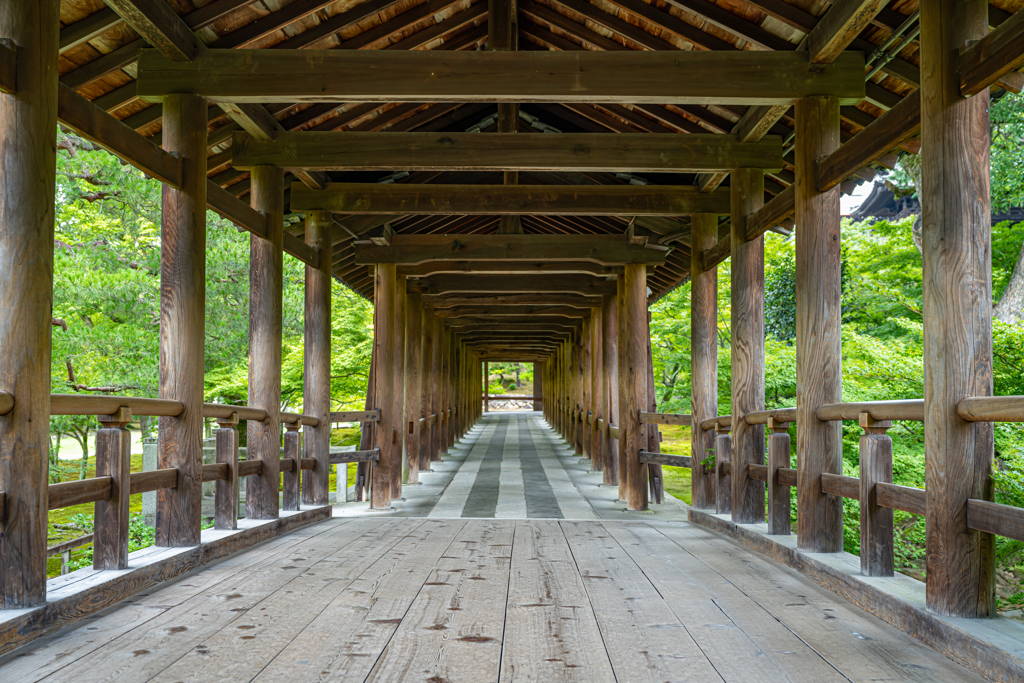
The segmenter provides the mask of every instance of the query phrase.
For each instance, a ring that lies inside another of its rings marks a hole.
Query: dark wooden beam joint
[[[8,94],[13,94],[16,90],[16,68],[17,62],[16,47],[10,39],[0,38],[0,92]]]
[[[171,62],[190,62],[196,55],[199,41],[191,30],[164,0],[105,0],[129,25]]]

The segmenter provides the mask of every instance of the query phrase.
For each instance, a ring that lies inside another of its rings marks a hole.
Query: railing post
[[[966,511],[968,499],[992,500],[991,468],[994,456],[994,432],[992,423],[963,421],[956,406],[964,397],[992,395],[993,387],[989,97],[987,89],[967,99],[961,95],[958,55],[968,42],[988,36],[988,4],[983,0],[936,0],[920,4],[921,46],[921,201],[922,207],[924,436],[926,495],[927,608],[940,615],[970,618],[987,617],[995,613],[995,559],[993,535],[968,528]]]
[[[291,470],[282,472],[283,481],[282,486],[282,510],[295,511],[300,509],[299,505],[302,476],[300,454],[300,439],[301,419],[293,423],[285,423],[285,432],[283,442],[283,459],[293,461]]]
[[[421,314],[421,331],[422,335],[420,371],[421,375],[420,390],[420,416],[426,420],[420,428],[419,437],[419,472],[431,472],[431,440],[432,428],[429,422],[429,418],[432,413],[433,379],[432,365],[433,353],[433,315],[431,309],[423,307]],[[477,371],[473,376],[479,389],[479,375]]]
[[[256,520],[277,518],[279,514],[281,431],[280,427],[282,339],[283,247],[283,169],[273,166],[258,166],[252,169],[251,206],[265,216],[268,233],[266,240],[253,234],[250,238],[250,276],[249,383],[248,388],[249,406],[266,410],[267,416],[263,421],[247,421],[247,459],[263,461],[261,475],[246,477],[246,518]]]
[[[159,417],[158,469],[178,469],[177,487],[157,491],[155,545],[166,547],[186,547],[200,544],[202,491],[202,459],[205,323],[207,106],[205,98],[187,94],[175,94],[164,97],[162,142],[164,150],[179,154],[183,168],[183,185],[180,190],[164,185],[162,189],[160,341],[159,348],[159,397],[181,401],[184,409],[178,417]]]
[[[748,425],[744,419],[748,413],[764,410],[765,401],[764,354],[764,236],[748,241],[746,231],[747,217],[764,205],[764,172],[760,169],[740,168],[731,172],[731,344],[732,460],[733,473],[732,480],[733,522],[742,524],[759,523],[765,519],[765,485],[749,477],[748,465],[764,463],[764,426],[760,424]]]
[[[788,433],[790,423],[779,421],[769,416],[766,427],[771,431],[768,440],[768,477],[768,525],[769,535],[791,535],[791,497],[790,486],[781,484],[779,480],[779,469],[790,467],[791,451],[791,439]]]
[[[0,525],[0,608],[9,609],[37,606],[46,601],[47,496],[49,439],[54,219],[57,115],[59,2],[55,0],[18,0],[6,3],[0,14],[0,35],[17,46],[17,95],[0,94],[0,181],[3,185],[0,204],[0,388],[14,396],[14,406],[6,416],[0,416],[0,490],[6,491],[6,517]]]
[[[875,420],[867,413],[860,413],[859,424],[865,431],[859,438],[860,480],[860,537],[861,545],[860,560],[862,573],[867,576],[894,576],[894,536],[893,509],[877,505],[876,483],[893,483],[893,458],[892,439],[885,433],[893,424],[888,420]]]
[[[239,437],[237,426],[239,420],[238,413],[234,412],[229,418],[218,418],[217,423],[215,458],[217,463],[227,465],[227,479],[215,481],[215,530],[237,530],[239,486],[238,468],[239,462]]]
[[[131,410],[123,406],[114,414],[97,416],[103,427],[96,432],[96,477],[112,477],[111,499],[94,502],[94,531],[93,568],[99,570],[127,569],[130,515],[129,510],[130,498],[131,436],[126,427],[131,420]]]
[[[308,505],[327,505],[329,501],[331,379],[331,318],[332,216],[331,212],[311,211],[306,214],[306,242],[318,250],[321,259],[317,267],[305,266],[305,324],[303,413],[316,417],[320,421],[317,426],[305,426],[303,430],[303,456],[316,460],[316,469],[302,477],[303,502]],[[342,493],[347,489],[344,485],[338,489]]]
[[[717,422],[715,428],[716,433],[715,464],[716,498],[716,513],[721,514],[732,514],[732,483],[731,474],[725,474],[723,465],[731,462],[732,437],[729,431],[729,427]]]

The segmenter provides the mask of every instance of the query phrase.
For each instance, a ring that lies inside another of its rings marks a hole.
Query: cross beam
[[[408,286],[409,290],[426,294],[483,292],[496,293],[533,293],[545,291],[561,293],[574,293],[593,296],[616,293],[616,282],[597,277],[577,275],[510,276],[501,275],[443,275],[409,281]]]
[[[623,186],[477,185],[331,183],[324,190],[311,190],[298,182],[291,186],[290,202],[293,211],[321,210],[347,214],[486,215],[570,215],[634,217],[638,215],[677,216],[705,213],[728,215],[730,211],[728,191],[701,192],[693,186]]]
[[[374,171],[400,169],[411,171],[528,171],[626,172],[635,173],[724,171],[736,168],[761,168],[772,172],[784,168],[782,139],[777,136],[766,137],[757,142],[740,142],[736,136],[712,134],[704,135],[657,134],[618,136],[596,133],[569,133],[521,134],[513,137],[500,133],[335,132],[292,132],[279,134],[273,139],[257,139],[247,133],[234,133],[231,166],[244,171],[259,165],[339,171]]]
[[[367,242],[354,244],[355,264],[394,263],[403,266],[428,265],[422,272],[409,270],[405,274],[422,276],[434,272],[498,272],[487,267],[534,273],[542,272],[542,267],[536,262],[567,263],[577,262],[609,266],[630,263],[660,264],[664,262],[667,251],[628,243],[624,235],[398,235],[392,235],[390,246],[377,246]],[[612,272],[592,274],[616,275]],[[492,186],[502,191],[503,186]]]
[[[541,273],[580,273],[596,275],[613,275],[622,274],[624,270],[622,266],[611,266],[585,261],[549,261],[539,262],[497,261],[493,262],[481,261],[456,261],[440,260],[414,265],[404,265],[396,267],[398,276],[421,277],[444,273],[481,273],[504,274]],[[362,263],[357,247],[356,263]]]
[[[287,103],[304,102],[564,102],[780,105],[808,96],[833,96],[852,106],[865,98],[864,55],[844,52],[831,64],[811,64],[803,52],[717,51],[630,52],[475,52],[323,50],[236,50],[208,49],[189,63],[178,63],[153,50],[142,50],[138,65],[138,96],[154,102],[171,93],[191,93],[204,96],[211,102]]]
[[[424,294],[423,299],[425,304],[440,310],[460,306],[565,306],[586,309],[602,306],[602,299],[598,296],[587,297],[573,294],[549,293],[537,293],[535,294],[482,294],[452,295]]]

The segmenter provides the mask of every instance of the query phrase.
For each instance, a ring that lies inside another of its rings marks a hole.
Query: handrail
[[[858,420],[861,413],[867,413],[876,420],[924,421],[924,404],[923,399],[905,399],[903,400],[856,402],[846,403],[823,404],[814,411],[818,421]]]
[[[692,415],[688,414],[654,413],[640,411],[639,416],[639,421],[644,424],[673,425],[692,426]]]
[[[1013,506],[977,499],[968,499],[967,504],[967,524],[969,528],[1014,539],[1020,541],[1024,541],[1024,509]]]
[[[773,409],[768,410],[751,412],[744,415],[744,422],[749,425],[767,424],[769,418],[781,423],[791,423],[796,421],[796,407],[789,408]]]
[[[543,397],[527,395],[504,394],[502,395],[489,395],[487,400],[522,400],[533,401],[542,400]]]
[[[303,414],[288,412],[280,412],[280,418],[283,423],[292,424],[298,423],[301,425],[315,427],[319,425],[319,419],[315,417]]]
[[[203,417],[218,418],[225,419],[232,418],[237,412],[237,419],[240,421],[264,421],[267,417],[267,412],[261,409],[244,406],[239,406],[214,403],[203,403]]]
[[[0,391],[0,416],[5,415],[13,409],[14,403],[14,397],[8,392],[4,391]]]
[[[48,510],[111,499],[113,479],[109,476],[104,476],[48,485]]]
[[[961,400],[957,407],[958,412],[961,418],[967,421],[1024,422],[1024,396],[984,396],[982,397],[971,397]]]
[[[726,415],[724,416],[719,416],[707,419],[701,422],[700,426],[702,430],[721,429],[727,427],[731,427],[732,423],[732,415]]]
[[[47,548],[47,557],[52,557],[85,545],[92,543],[94,538],[94,533],[89,533]]]
[[[132,415],[140,415],[162,417],[177,417],[183,412],[184,406],[181,401],[172,400],[119,396],[68,394],[51,394],[50,415],[108,415],[116,413],[122,407],[130,408]]]
[[[330,412],[330,420],[332,423],[341,422],[379,422],[381,418],[381,414],[379,408],[374,410]]]
[[[678,467],[692,468],[692,460],[691,456],[684,456],[668,454],[658,452],[640,451],[640,463],[654,464]]]
[[[177,469],[173,468],[167,468],[143,472],[135,472],[131,473],[129,485],[129,494],[132,495],[164,489],[172,489],[177,487]]]

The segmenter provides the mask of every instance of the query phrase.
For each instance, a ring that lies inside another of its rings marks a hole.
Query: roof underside
[[[799,0],[518,0],[516,13],[518,50],[535,50],[794,50],[830,6],[826,1]],[[246,49],[293,48],[385,50],[477,50],[486,49],[488,12],[486,0],[167,0],[169,4],[209,47]],[[101,0],[61,0],[61,81],[159,145],[161,106],[137,99],[135,91],[135,57],[146,43]],[[266,105],[285,130],[348,131],[496,131],[497,104],[408,103],[306,103]],[[522,104],[519,131],[537,132],[552,128],[563,132],[632,133],[730,133],[747,111],[746,107],[650,105]],[[918,41],[910,40],[868,82],[866,100],[841,109],[844,143],[919,86]],[[249,193],[249,175],[231,166],[231,133],[241,129],[215,104],[209,111],[209,178],[240,199]],[[386,222],[383,217],[337,215],[333,273],[357,292],[372,298],[373,280],[366,266],[355,265],[351,233],[362,235]],[[642,223],[652,234],[679,234],[673,252],[648,277],[654,300],[685,280],[689,266],[689,241],[686,220],[650,217]],[[595,184],[717,185],[721,180],[683,173],[634,176],[608,173],[520,173],[521,184]],[[498,216],[408,216],[386,218],[397,234],[484,234],[497,232]],[[502,173],[412,172],[397,168],[389,172],[327,173],[331,182],[453,183],[502,184]],[[612,234],[625,232],[629,218],[523,215],[520,220],[525,234]],[[869,54],[889,39],[917,10],[918,0],[892,0],[848,48]],[[792,109],[766,131],[786,140],[786,169],[765,175],[766,201],[792,184]],[[1024,0],[998,0],[990,4],[990,23],[996,26],[1024,4]],[[290,214],[286,198],[286,218],[294,235],[303,235],[302,215]],[[842,185],[846,192],[876,173],[868,167]],[[900,145],[904,151],[916,152],[920,145],[914,139]],[[896,156],[892,154],[878,160],[882,166],[893,166]]]

